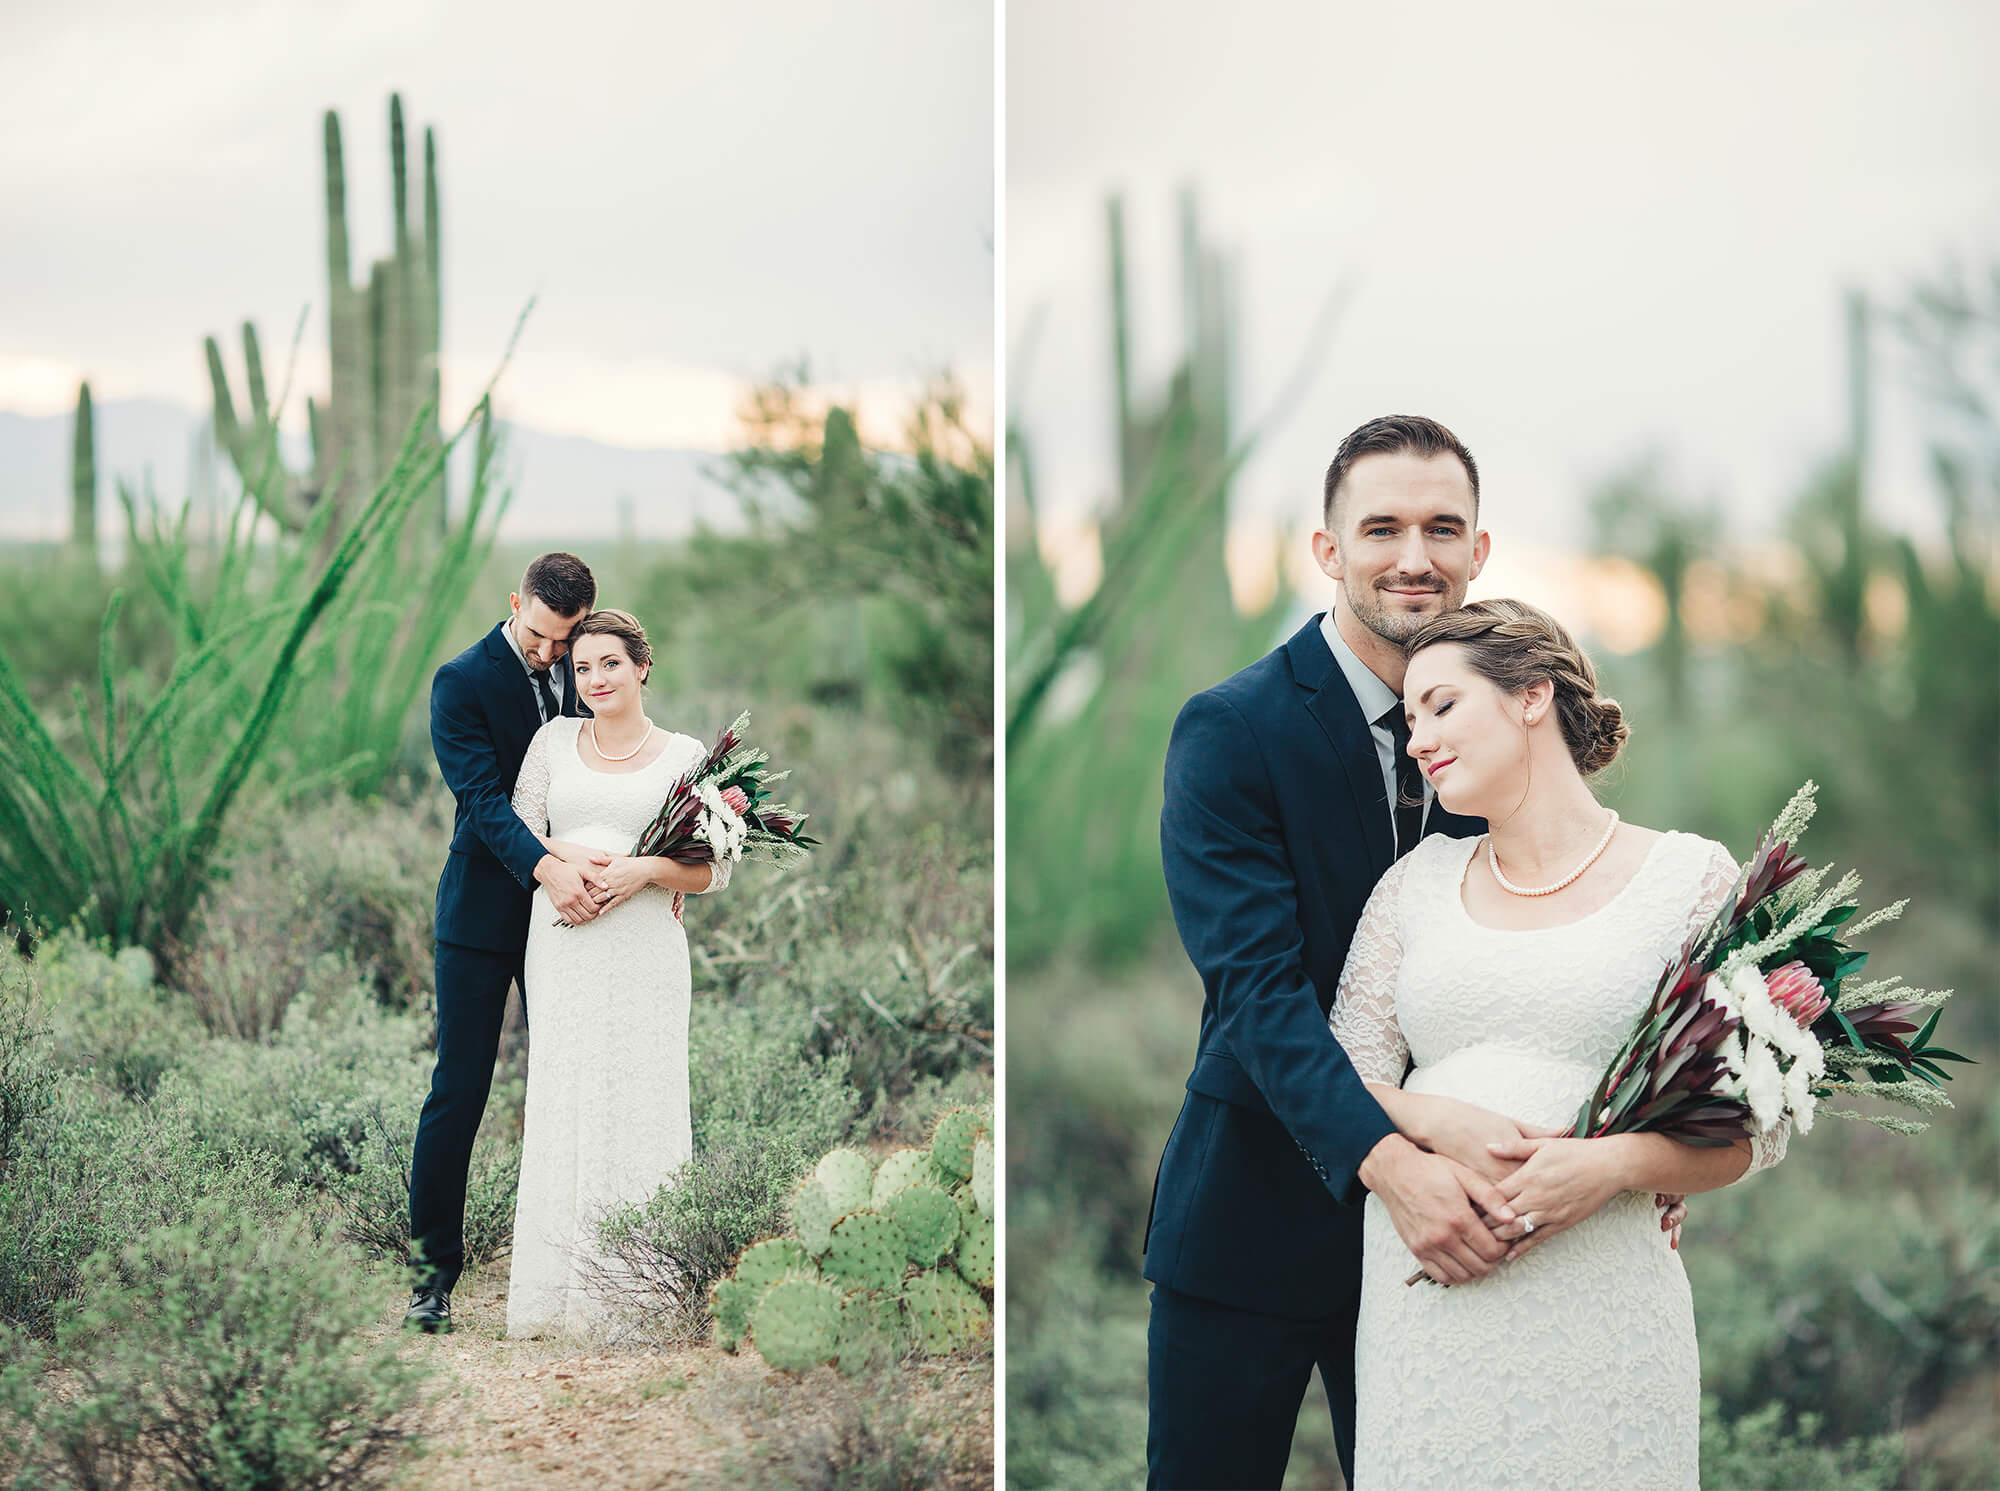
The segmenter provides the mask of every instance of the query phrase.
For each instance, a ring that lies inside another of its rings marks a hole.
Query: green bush
[[[1832,1446],[1820,1442],[1822,1422],[1816,1414],[1800,1414],[1795,1431],[1787,1431],[1785,1406],[1775,1401],[1733,1422],[1724,1421],[1714,1398],[1703,1399],[1700,1453],[1702,1491],[1765,1491],[1781,1487],[1788,1491],[1901,1491],[1914,1485],[1903,1477],[1904,1452],[1897,1435],[1853,1439]]]
[[[783,1229],[786,1198],[813,1158],[787,1138],[749,1138],[698,1153],[642,1206],[615,1210],[600,1226],[600,1242],[619,1268],[595,1283],[618,1295],[648,1338],[668,1342],[698,1341],[707,1335],[710,1289],[749,1244]]]
[[[849,1131],[859,1104],[846,1079],[846,1063],[842,1058],[810,1059],[803,1053],[808,1037],[810,1016],[771,998],[751,1007],[697,999],[691,1015],[690,1070],[692,1120],[697,1154],[778,1144],[814,1156],[839,1143]]]
[[[382,1482],[412,1435],[410,1416],[424,1368],[398,1358],[394,1340],[367,1346],[360,1335],[375,1307],[354,1285],[358,1258],[325,1246],[296,1220],[274,1224],[211,1204],[180,1225],[151,1230],[123,1248],[91,1260],[86,1304],[63,1318],[49,1359],[32,1352],[9,1368],[0,1391],[0,1465],[22,1486],[54,1479],[88,1485],[123,1485],[140,1469],[161,1484],[224,1491],[365,1486]],[[43,1371],[50,1364],[67,1369],[73,1385],[61,1394],[50,1389]]]
[[[300,810],[282,810],[268,802],[238,838],[239,849],[219,874],[173,958],[172,974],[210,1031],[254,1040],[276,1031],[293,1000],[360,982],[386,1007],[428,1011],[433,977],[432,923],[437,875],[449,828],[444,791],[433,783],[398,800],[365,805],[337,795]]]
[[[346,1151],[355,1168],[330,1180],[326,1186],[341,1214],[345,1236],[369,1257],[404,1264],[411,1261],[409,1203],[410,1165],[419,1107],[414,1095],[391,1111],[377,1105],[360,1117],[354,1143]],[[475,1268],[504,1254],[511,1245],[521,1152],[519,1141],[503,1118],[496,1123],[489,1103],[489,1116],[474,1147],[467,1179],[462,1237],[464,1263]],[[501,1114],[520,1103],[519,1083],[495,1093]]]
[[[6,1185],[0,1187],[0,1318],[44,1336],[51,1330],[60,1307],[85,1291],[85,1261],[93,1254],[185,1216],[195,1203],[211,1198],[249,1222],[283,1215],[286,1200],[267,1160],[255,1156],[220,1161],[203,1148],[183,1111],[157,1101],[137,1103],[106,1096],[81,1078],[60,1081],[48,1106],[33,1119],[10,1162]]]
[[[36,946],[31,976],[42,991],[52,1032],[52,1058],[64,1068],[89,1074],[106,1087],[127,1097],[146,1098],[154,1094],[163,1075],[199,1041],[203,1033],[185,998],[160,989],[154,982],[154,960],[143,948],[126,948],[113,954],[76,931],[69,931],[45,939]]]

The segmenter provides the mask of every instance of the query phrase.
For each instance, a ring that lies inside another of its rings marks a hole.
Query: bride
[[[1648,999],[1664,963],[1729,893],[1737,865],[1719,843],[1624,823],[1596,802],[1584,779],[1613,760],[1628,734],[1615,701],[1598,697],[1592,664],[1555,620],[1524,603],[1495,599],[1440,615],[1409,639],[1404,695],[1411,753],[1450,812],[1487,819],[1491,832],[1474,840],[1430,836],[1379,881],[1360,920],[1330,1019],[1335,1034],[1399,1131],[1493,1180],[1516,1218],[1495,1228],[1508,1259],[1484,1278],[1405,1287],[1416,1261],[1378,1199],[1366,1201],[1356,1368],[1356,1491],[1422,1487],[1697,1487],[1699,1369],[1688,1281],[1649,1196],[1718,1189],[1782,1157],[1783,1130],[1725,1147],[1693,1147],[1653,1133],[1578,1140],[1547,1137],[1570,1123]]]
[[[598,609],[576,626],[570,641],[576,687],[595,718],[552,718],[532,739],[517,782],[513,807],[550,852],[582,866],[602,908],[593,921],[562,925],[544,890],[535,894],[526,953],[526,985],[536,990],[507,1317],[508,1336],[601,1337],[612,1329],[607,1304],[589,1291],[592,1276],[616,1270],[596,1246],[595,1223],[616,1202],[644,1203],[692,1154],[688,1080],[690,961],[680,918],[683,895],[718,889],[729,879],[731,860],[707,866],[628,854],[678,776],[703,761],[707,747],[693,736],[660,730],[645,716],[640,695],[653,659],[643,628],[628,612]]]

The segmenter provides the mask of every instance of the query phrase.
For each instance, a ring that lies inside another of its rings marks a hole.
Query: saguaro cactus
[[[95,562],[97,554],[96,499],[96,471],[93,412],[89,386],[87,380],[80,383],[74,425],[71,547],[80,556]]]
[[[306,473],[282,468],[254,322],[243,323],[248,422],[239,418],[216,339],[206,341],[217,441],[265,509],[287,530],[301,529],[320,502],[336,504],[336,518],[328,532],[338,531],[340,513],[376,487],[426,403],[434,406],[424,438],[439,441],[435,404],[439,394],[440,296],[439,213],[434,136],[425,130],[423,223],[420,236],[410,226],[404,123],[400,95],[392,95],[390,109],[394,241],[391,255],[373,262],[365,285],[351,282],[344,162],[338,115],[327,110],[324,125],[330,387],[326,403],[307,400],[313,457]],[[443,478],[439,479],[429,515],[411,526],[441,533],[445,515]]]

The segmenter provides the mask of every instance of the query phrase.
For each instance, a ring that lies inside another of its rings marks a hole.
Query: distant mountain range
[[[514,496],[500,528],[506,541],[619,536],[666,539],[684,536],[702,522],[713,528],[732,528],[741,520],[738,499],[712,475],[725,459],[710,452],[675,449],[632,449],[510,424],[506,428],[505,467],[513,476]],[[93,411],[97,443],[99,532],[114,543],[125,531],[114,479],[123,478],[142,493],[148,480],[161,508],[174,513],[193,496],[198,523],[206,506],[235,502],[239,486],[227,458],[216,459],[211,487],[202,491],[200,446],[208,417],[163,401],[136,399],[98,403]],[[70,518],[72,415],[31,416],[0,410],[0,540],[59,540],[68,537]],[[461,497],[470,482],[470,441],[454,453],[451,491]],[[304,441],[285,441],[287,460],[296,468],[305,465]]]

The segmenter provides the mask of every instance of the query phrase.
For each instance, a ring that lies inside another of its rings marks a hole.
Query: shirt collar
[[[1398,694],[1362,662],[1340,634],[1333,611],[1329,609],[1321,620],[1321,632],[1371,727],[1388,711],[1401,703]]]

